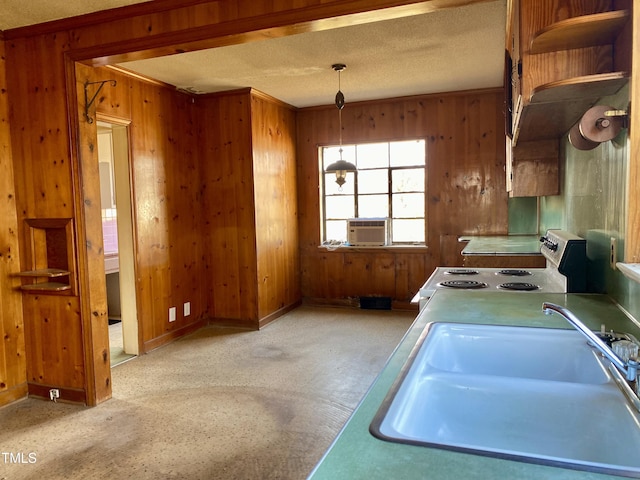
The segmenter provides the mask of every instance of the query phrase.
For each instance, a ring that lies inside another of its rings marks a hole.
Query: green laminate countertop
[[[325,455],[308,478],[313,480],[396,479],[446,480],[459,479],[471,480],[504,479],[592,480],[618,477],[588,472],[520,462],[440,449],[386,442],[370,435],[369,426],[423,330],[428,322],[449,322],[512,325],[568,329],[571,325],[558,315],[545,315],[541,309],[542,302],[546,301],[564,305],[576,314],[589,327],[598,331],[603,322],[608,330],[625,331],[640,337],[640,329],[607,296],[586,294],[479,292],[438,290],[407,332],[382,371]]]
[[[509,236],[464,236],[459,238],[459,241],[468,242],[462,251],[462,255],[541,255],[539,236],[533,235],[513,235]]]

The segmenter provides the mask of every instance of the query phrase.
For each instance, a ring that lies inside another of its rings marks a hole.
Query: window
[[[342,242],[347,241],[347,218],[387,217],[391,219],[391,244],[423,244],[425,240],[425,189],[426,153],[424,140],[405,141],[349,145],[343,145],[343,159],[356,165],[357,172],[348,172],[345,185],[341,188],[335,183],[335,173],[324,173],[325,167],[340,158],[339,146],[320,147],[320,164],[322,168],[321,203],[322,207],[322,241],[334,240]]]

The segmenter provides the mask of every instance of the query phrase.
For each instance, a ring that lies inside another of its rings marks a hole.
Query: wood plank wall
[[[406,306],[436,266],[461,264],[455,243],[458,235],[507,234],[508,228],[504,165],[505,157],[504,141],[503,94],[501,89],[494,90],[391,99],[386,101],[346,104],[342,114],[344,143],[371,142],[423,138],[427,140],[426,212],[427,249],[389,249],[333,251],[318,248],[320,233],[318,145],[337,144],[338,117],[335,107],[301,109],[298,113],[298,180],[302,284],[302,295],[307,301],[324,303],[339,300],[350,304],[358,296],[391,296],[397,307]]]
[[[131,181],[133,203],[135,264],[137,282],[136,291],[139,328],[139,345],[141,354],[153,349],[201,325],[208,315],[201,273],[205,261],[201,236],[202,206],[202,185],[197,133],[190,96],[162,86],[138,80],[110,69],[84,67],[85,77],[90,81],[113,79],[117,82],[115,87],[105,86],[98,100],[97,112],[105,118],[113,117],[130,121]],[[168,322],[169,307],[176,307],[177,317],[175,322]],[[191,316],[183,316],[184,302],[191,302]]]
[[[257,256],[258,314],[261,326],[298,303],[301,297],[300,288],[298,228],[297,216],[296,147],[295,111],[291,107],[261,95],[254,91],[251,97],[254,192],[254,202],[256,206],[256,221],[255,225]]]
[[[221,324],[233,324],[238,322],[248,327],[255,327],[258,317],[257,296],[256,243],[251,141],[251,104],[248,90],[233,94],[206,96],[198,101],[198,123],[200,127],[201,149],[203,153],[203,174],[205,181],[204,200],[208,207],[208,227],[204,233],[206,262],[208,269],[204,272],[209,287],[210,314]]]
[[[16,197],[17,222],[20,235],[20,254],[22,269],[29,269],[27,260],[30,247],[26,233],[26,218],[76,218],[75,189],[68,134],[66,86],[65,68],[63,62],[51,62],[51,58],[58,58],[68,45],[66,34],[25,38],[20,41],[6,41],[7,73],[7,88],[10,93],[10,123]],[[23,313],[25,325],[27,375],[30,393],[39,395],[54,386],[62,390],[61,395],[64,400],[69,396],[76,400],[85,401],[85,364],[80,297],[72,295],[23,294]]]
[[[17,288],[20,284],[20,280],[11,276],[20,270],[19,256],[18,227],[16,212],[16,199],[13,175],[13,163],[10,136],[9,119],[9,109],[6,78],[5,42],[0,35],[0,169],[3,173],[0,177],[0,217],[1,221],[0,234],[0,336],[2,343],[0,350],[0,406],[4,405],[24,396],[27,392],[26,359],[22,303],[22,295]]]
[[[90,131],[83,131],[83,121],[74,119],[81,106],[82,79],[76,82],[74,60],[101,66],[126,59],[143,58],[180,51],[230,44],[423,12],[460,3],[456,0],[439,2],[382,0],[338,0],[283,0],[260,3],[197,0],[192,2],[161,1],[5,32],[7,90],[9,95],[11,142],[21,263],[25,263],[27,245],[22,226],[26,218],[69,218],[75,229],[77,292],[61,295],[23,295],[27,377],[36,394],[45,393],[49,385],[64,389],[63,397],[94,404],[109,397],[104,300],[104,286],[97,284],[101,244],[97,234],[94,204],[95,185],[83,185],[82,169],[93,170]],[[199,231],[192,228],[203,185],[190,182],[202,173],[191,148],[193,139],[190,113],[177,94],[162,93],[151,87],[122,82],[131,92],[116,87],[100,103],[100,108],[132,120],[131,137],[136,156],[134,186],[138,211],[145,217],[137,220],[139,277],[141,284],[141,301],[147,308],[138,308],[139,316],[151,315],[142,328],[143,350],[153,348],[171,339],[207,309],[211,287],[196,287],[197,265],[206,260],[205,245],[193,244]],[[389,270],[407,272],[395,279],[396,298],[406,298],[406,294],[429,268],[432,253],[406,256],[403,264],[395,254],[374,259],[384,273],[379,283],[381,291],[388,291]],[[335,282],[340,265],[325,270],[328,280],[310,283],[311,277],[324,272],[309,263],[313,256],[302,256],[302,290],[320,296],[346,294]],[[169,305],[189,300],[194,295],[192,320],[180,320],[169,327],[165,321]],[[299,210],[310,190],[307,184],[298,180],[298,190],[303,193],[297,209],[303,220],[300,231],[309,234],[308,216],[314,209]],[[288,292],[272,303],[251,306],[257,317],[297,294]],[[388,111],[381,105],[384,114],[401,113],[415,117],[417,110],[404,102]],[[295,285],[296,274],[290,270],[295,263],[287,249],[287,279],[282,285]],[[402,121],[396,126],[409,135],[425,130]],[[361,268],[347,269],[346,281],[361,282]],[[366,260],[355,257],[344,260],[343,265],[362,264]],[[179,122],[182,129],[175,137],[170,130]],[[304,242],[317,241],[317,237],[306,235]],[[264,268],[261,260],[257,265],[244,268]],[[152,125],[157,133],[150,133],[146,125]],[[288,249],[293,249],[292,243],[284,237]],[[303,165],[299,178],[306,178]],[[363,132],[372,127],[363,123]]]
[[[290,107],[254,91],[244,90],[230,93],[202,96],[196,100],[204,181],[203,196],[205,228],[203,232],[207,270],[202,273],[207,279],[210,316],[216,324],[242,325],[251,328],[258,328],[300,300],[296,209],[295,156],[295,113]]]

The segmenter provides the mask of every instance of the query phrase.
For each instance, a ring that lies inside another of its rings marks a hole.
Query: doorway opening
[[[111,367],[121,364],[137,356],[139,352],[134,263],[133,220],[132,211],[129,158],[128,125],[99,119],[97,123],[97,137],[99,165],[105,272],[109,323],[109,339]]]

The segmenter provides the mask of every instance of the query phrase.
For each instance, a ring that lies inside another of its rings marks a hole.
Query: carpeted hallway
[[[303,306],[293,311],[258,332],[208,327],[169,345],[116,367],[113,371],[113,398],[94,408],[30,399],[0,409],[0,480],[45,479],[304,479],[317,463],[373,381],[415,317],[415,312],[377,311]]]

